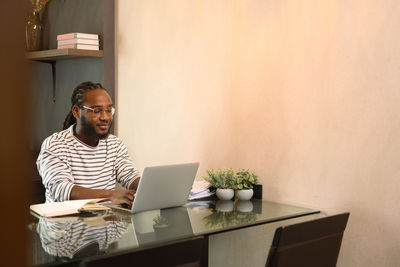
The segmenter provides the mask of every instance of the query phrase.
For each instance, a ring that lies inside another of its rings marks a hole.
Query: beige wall
[[[400,266],[400,196],[400,138],[400,4],[397,0],[301,1],[278,0],[266,1],[119,1],[117,3],[117,133],[127,144],[130,152],[141,169],[147,165],[200,160],[199,178],[210,167],[240,167],[255,170],[264,186],[264,199],[317,208],[327,212],[350,211],[351,215],[340,255],[339,266]]]

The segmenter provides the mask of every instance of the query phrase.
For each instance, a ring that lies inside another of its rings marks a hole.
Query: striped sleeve
[[[77,253],[86,247],[95,243],[98,244],[100,251],[104,251],[108,249],[109,245],[121,239],[128,228],[128,224],[124,222],[114,221],[105,221],[103,217],[98,216],[95,218],[91,218],[91,224],[85,222],[78,219],[72,222],[68,221],[64,222],[61,218],[57,221],[47,221],[47,219],[40,218],[36,229],[40,237],[42,247],[48,254],[60,257],[68,257],[72,259],[75,255]]]
[[[118,147],[117,156],[115,165],[116,171],[116,178],[119,183],[126,188],[129,188],[130,184],[136,179],[140,177],[140,173],[133,162],[128,153],[128,151],[125,145],[121,141]]]
[[[69,167],[66,162],[62,161],[57,155],[48,149],[43,149],[43,147],[37,160],[37,165],[39,174],[41,175],[43,184],[46,189],[46,199],[57,202],[69,200],[71,190],[74,185],[74,180]]]

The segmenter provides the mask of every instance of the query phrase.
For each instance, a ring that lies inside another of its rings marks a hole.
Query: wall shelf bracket
[[[51,64],[52,72],[52,93],[53,101],[55,104],[56,100],[56,62],[58,61],[50,60],[37,60],[40,62],[44,63]]]

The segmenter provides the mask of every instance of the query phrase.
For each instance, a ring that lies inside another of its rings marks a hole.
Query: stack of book
[[[58,44],[57,49],[64,49],[69,48],[78,49],[95,50],[99,50],[99,37],[97,34],[79,33],[69,33],[65,34],[57,35],[57,40]]]
[[[188,198],[189,200],[193,200],[205,198],[212,196],[216,193],[210,190],[210,184],[207,182],[203,180],[198,180],[200,181],[194,181],[193,185]]]

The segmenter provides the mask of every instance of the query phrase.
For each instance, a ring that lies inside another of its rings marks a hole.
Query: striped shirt
[[[69,200],[71,190],[74,185],[78,185],[86,188],[97,189],[113,190],[118,182],[127,189],[133,181],[141,175],[129,156],[127,149],[123,142],[115,136],[110,134],[106,139],[99,140],[97,147],[92,147],[82,142],[73,135],[73,125],[68,129],[55,133],[44,140],[37,161],[38,172],[41,175],[43,184],[46,190],[46,202],[64,201]]]
[[[98,244],[99,250],[104,252],[108,249],[110,244],[115,242],[122,238],[122,237],[128,228],[128,223],[117,221],[106,221],[101,217],[92,217],[86,225],[85,220],[82,221],[77,219],[75,221],[65,222],[60,219],[57,221],[47,221],[46,218],[40,218],[37,227],[37,232],[39,233],[43,249],[49,254],[59,257],[67,257],[72,259],[75,255],[86,247],[94,243]]]

